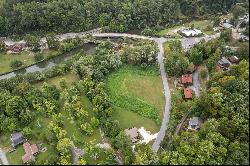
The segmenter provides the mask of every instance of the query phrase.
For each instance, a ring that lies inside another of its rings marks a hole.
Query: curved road
[[[166,101],[164,115],[161,127],[156,139],[152,147],[153,152],[157,152],[160,146],[160,144],[164,138],[166,129],[167,129],[167,125],[169,120],[170,112],[170,105],[171,101],[170,90],[168,85],[166,72],[165,69],[163,60],[164,54],[163,43],[168,40],[164,38],[153,38],[144,36],[127,34],[113,33],[101,33],[97,34],[93,34],[94,37],[125,37],[141,39],[153,40],[154,41],[158,44],[159,50],[158,57],[158,61],[163,84],[163,90],[165,97],[165,103]]]
[[[93,36],[98,38],[98,37],[102,38],[105,37],[109,38],[122,37],[134,38],[139,39],[144,39],[154,41],[158,44],[159,50],[158,57],[158,61],[164,89],[163,88],[163,92],[165,96],[165,103],[166,101],[165,108],[164,116],[163,118],[161,127],[156,139],[154,143],[153,142],[152,151],[157,152],[160,146],[160,144],[164,138],[168,123],[170,114],[170,107],[171,99],[170,92],[167,80],[167,77],[165,69],[163,60],[164,54],[163,43],[168,40],[172,40],[174,39],[158,38],[149,37],[138,35],[129,34],[123,33],[100,33],[101,29],[99,28],[100,29],[95,29],[87,32],[73,33],[68,33],[56,36],[58,39],[60,41],[71,38],[79,37],[83,37],[89,34]],[[189,48],[200,41],[201,39],[205,39],[206,41],[210,40],[219,36],[219,34],[216,34],[212,36],[207,36],[199,38],[196,39],[199,40],[191,43],[193,44],[188,44]],[[186,48],[185,44],[190,42],[188,41],[193,39],[191,38],[189,39],[181,39],[182,45],[185,49]],[[46,43],[46,39],[42,37],[41,42],[42,43]]]

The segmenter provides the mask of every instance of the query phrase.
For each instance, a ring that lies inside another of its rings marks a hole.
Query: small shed
[[[226,22],[222,24],[222,27],[228,29],[229,29],[233,27],[233,25],[227,22]]]
[[[229,60],[227,58],[223,57],[218,61],[218,64],[222,67],[228,68],[231,64]]]
[[[198,117],[192,117],[189,121],[188,130],[195,131],[200,129],[201,125],[201,119]]]
[[[11,134],[10,138],[12,147],[14,148],[20,144],[22,144],[25,140],[22,133],[21,132],[18,132]]]
[[[184,74],[186,75],[182,75],[181,78],[181,83],[184,84],[192,84],[192,74]]]
[[[136,127],[132,127],[134,128],[125,129],[125,134],[131,138],[129,139],[133,142],[131,143],[135,143],[139,141],[140,137],[140,135],[138,129]]]
[[[187,99],[192,99],[192,89],[190,88],[185,88],[184,91],[184,98]]]

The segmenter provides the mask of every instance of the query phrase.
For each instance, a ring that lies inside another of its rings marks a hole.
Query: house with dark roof
[[[29,163],[33,161],[35,161],[35,157],[39,152],[38,148],[36,144],[32,144],[32,145],[29,143],[27,142],[23,144],[23,149],[24,147],[25,153],[23,157],[22,155],[22,160],[24,164]]]
[[[184,98],[187,99],[192,99],[192,89],[190,88],[185,88],[184,91]]]
[[[190,131],[196,131],[200,129],[201,125],[201,119],[198,117],[193,117],[189,120],[188,129]]]
[[[135,143],[139,141],[140,139],[140,135],[138,129],[136,127],[132,127],[134,128],[125,129],[125,133],[128,137],[129,135],[129,137],[133,144],[134,143]]]
[[[219,66],[224,69],[227,69],[231,64],[229,60],[225,57],[222,57],[218,62]]]
[[[10,139],[12,147],[15,148],[20,144],[22,144],[25,140],[21,132],[17,132],[12,134],[11,133]]]
[[[187,84],[188,85],[192,84],[192,74],[184,74],[186,75],[182,75],[180,81],[182,84]]]

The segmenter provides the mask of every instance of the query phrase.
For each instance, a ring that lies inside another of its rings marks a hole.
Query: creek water
[[[82,49],[87,54],[93,54],[97,45],[93,43],[86,43],[81,47],[68,53],[63,54],[44,61],[38,63],[22,69],[9,73],[5,74],[0,76],[0,80],[4,79],[8,79],[9,78],[14,77],[19,74],[21,74],[37,72],[37,71],[40,72],[44,70],[52,67],[58,64],[71,58],[77,50]]]

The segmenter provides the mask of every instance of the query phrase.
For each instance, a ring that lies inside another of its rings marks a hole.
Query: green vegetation
[[[159,123],[163,113],[165,101],[164,100],[164,96],[162,93],[162,85],[158,70],[154,68],[142,69],[134,67],[125,66],[109,76],[107,82],[108,89],[108,93],[110,97],[112,102],[117,106],[130,111],[138,113],[140,115],[151,119],[158,123]]]
[[[167,0],[137,0],[133,1],[129,0],[112,0],[107,3],[106,0],[95,1],[89,0],[83,1],[73,0],[55,1],[35,0],[37,1],[14,0],[9,1],[5,1],[0,8],[2,12],[0,14],[0,35],[5,36],[15,34],[23,34],[38,31],[39,33],[50,32],[70,32],[83,31],[95,28],[96,27],[105,27],[106,30],[111,31],[122,32],[134,29],[143,29],[147,27],[152,27],[170,25],[174,23],[178,23],[180,18],[187,18],[202,17],[207,14],[211,14],[215,15],[219,12],[228,11],[233,5],[235,1],[231,0],[215,2],[216,1],[189,1]]]
[[[14,60],[13,62],[12,60],[10,67],[11,65],[12,69],[16,69],[21,67],[23,65],[22,61],[18,60]]]
[[[7,159],[8,157],[9,164],[14,165],[22,165],[22,157],[24,154],[25,153],[23,147],[21,146],[19,146],[15,151],[11,153],[7,153]]]
[[[61,89],[62,88],[60,84],[61,81],[65,81],[66,82],[66,86],[68,87],[74,83],[79,81],[79,77],[76,75],[72,73],[68,73],[62,76],[59,76],[48,79],[46,82],[51,85],[55,85],[58,89]],[[40,87],[42,86],[43,82],[39,82],[35,84],[35,86]]]
[[[191,65],[188,58],[186,57],[185,53],[182,48],[181,43],[180,41],[176,40],[172,41],[171,41],[164,43],[164,50],[165,57],[164,62],[166,71],[169,76],[173,76],[180,77],[181,75],[186,73],[190,65]]]
[[[19,61],[24,65],[22,66],[26,66],[36,63],[35,58],[33,54],[30,52],[24,51],[19,54],[8,54],[5,52],[0,53],[0,74],[12,71],[13,69],[11,67],[12,62]],[[45,56],[43,57],[46,58],[51,57],[55,55],[57,53],[54,51],[47,51],[41,55]],[[18,67],[20,67],[19,65]]]
[[[206,20],[196,21],[194,20],[188,23],[184,23],[184,25],[179,25],[164,29],[159,31],[158,34],[158,35],[162,36],[166,36],[164,35],[168,34],[174,37],[178,38],[182,37],[178,34],[177,35],[177,30],[175,29],[184,28],[182,27],[189,28],[190,28],[193,24],[194,28],[201,30],[204,33],[208,35],[210,35],[214,34],[212,21],[210,20]]]

